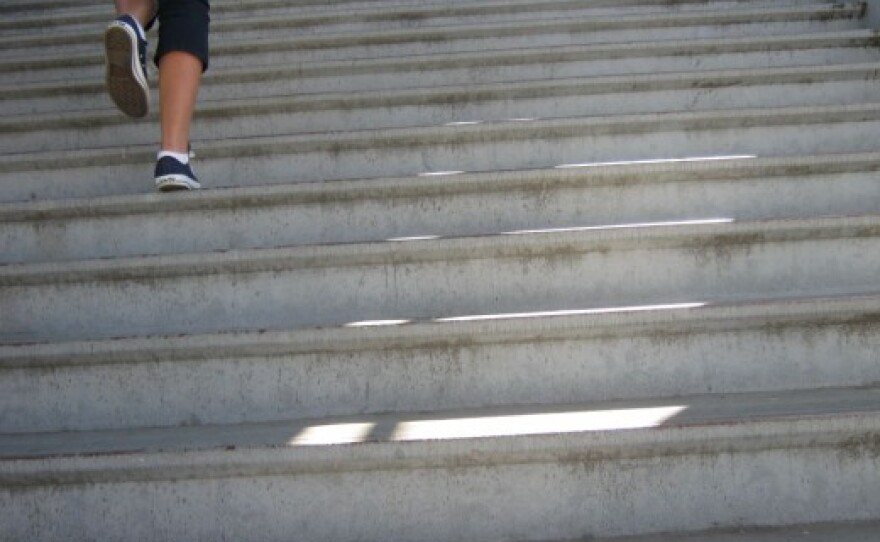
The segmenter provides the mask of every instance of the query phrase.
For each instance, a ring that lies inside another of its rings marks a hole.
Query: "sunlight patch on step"
[[[507,232],[503,232],[499,235],[519,235],[553,233],[578,232],[627,229],[668,227],[696,225],[728,224],[736,221],[732,218],[712,218],[708,219],[700,219],[673,221],[617,224],[592,226],[538,229],[520,230]]]
[[[427,177],[448,176],[457,175],[466,173],[463,171],[439,171],[437,172],[425,172],[417,174],[420,177]]]
[[[661,304],[655,305],[633,306],[567,310],[497,314],[475,315],[441,318],[434,320],[438,322],[464,322],[498,320],[549,317],[591,315],[623,313],[669,310],[682,310],[699,308],[707,306],[705,302],[697,302],[693,303]]]
[[[558,434],[598,431],[609,431],[658,427],[687,409],[684,404],[671,406],[524,414],[479,416],[421,420],[406,420],[383,422],[344,423],[308,426],[288,441],[288,446],[312,446],[355,443],[371,441],[383,441],[449,440],[469,438]],[[379,425],[391,425],[390,432],[379,435],[373,434]]]
[[[388,239],[389,242],[401,242],[414,241],[437,240],[442,238],[437,235],[425,235],[423,236],[417,236],[401,237]]]
[[[758,155],[719,155],[717,156],[703,156],[679,158],[669,158],[617,161],[575,163],[555,165],[553,169],[569,169],[614,166],[641,165],[656,165],[661,164],[684,163],[714,162],[755,159]],[[452,170],[448,171],[426,172],[418,173],[418,177],[433,177],[459,175],[467,172],[459,170]],[[462,126],[479,124],[483,121],[461,121],[447,124],[445,126]],[[527,122],[537,120],[530,118],[521,118],[517,119],[508,119],[512,122]]]
[[[369,320],[347,323],[343,327],[355,328],[372,327],[394,326],[407,324],[411,322],[411,320],[401,319],[389,319],[387,320]]]
[[[361,442],[365,441],[375,426],[375,423],[349,423],[347,424],[336,424],[315,426],[311,426],[306,428],[288,442],[289,445],[296,446],[339,444]]]
[[[653,159],[626,161],[597,162],[565,164],[555,166],[556,169],[566,169],[611,166],[636,165],[645,165],[675,163],[719,161],[753,159],[758,157],[755,155],[725,155],[721,156],[708,156],[679,158]]]
[[[511,436],[603,431],[657,427],[686,409],[684,405],[662,407],[552,413],[429,420],[399,422],[390,440],[399,441]]]

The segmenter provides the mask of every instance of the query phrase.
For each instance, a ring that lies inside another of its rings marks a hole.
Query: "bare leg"
[[[116,11],[118,15],[122,15],[127,14],[135,17],[142,26],[146,26],[152,18],[156,15],[157,9],[157,5],[156,0],[115,0]]]
[[[188,149],[190,126],[193,117],[203,69],[202,61],[190,53],[179,51],[173,51],[162,55],[159,65],[160,116],[162,137],[161,150],[186,153]]]

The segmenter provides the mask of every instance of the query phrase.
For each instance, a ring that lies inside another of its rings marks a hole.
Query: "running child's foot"
[[[149,106],[149,89],[146,72],[147,41],[142,38],[138,30],[138,24],[130,15],[123,15],[108,26],[104,35],[106,66],[106,88],[113,101],[122,112],[131,117],[143,117],[147,114]]]
[[[155,178],[156,188],[160,191],[165,192],[181,190],[192,190],[202,188],[193,171],[190,164],[184,164],[173,157],[169,156],[164,156],[157,161],[155,169]]]

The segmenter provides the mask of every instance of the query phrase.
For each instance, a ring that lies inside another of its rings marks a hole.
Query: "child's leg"
[[[190,124],[194,113],[201,76],[208,66],[208,42],[209,8],[207,0],[159,0],[159,44],[155,59],[160,71],[159,81],[162,133],[162,151],[186,152],[189,144]]]
[[[159,61],[159,78],[161,137],[161,150],[184,153],[188,152],[190,126],[194,113],[203,67],[201,60],[191,54],[180,51],[174,51],[164,54]]]
[[[190,127],[194,113],[202,74],[208,68],[208,46],[209,6],[207,0],[160,0],[158,13],[159,19],[159,44],[155,59],[159,69],[160,115],[162,137],[160,154],[156,170],[156,185],[161,190],[192,189],[200,186],[188,163],[187,153],[189,145]]]
[[[152,20],[156,17],[158,7],[155,0],[115,0],[115,4],[117,15],[132,15],[145,29]]]

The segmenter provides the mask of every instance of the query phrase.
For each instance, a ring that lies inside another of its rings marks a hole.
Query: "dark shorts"
[[[159,22],[159,39],[154,61],[158,65],[162,56],[168,52],[179,51],[190,53],[200,59],[203,65],[203,71],[207,70],[209,63],[209,54],[208,39],[210,19],[209,14],[210,8],[208,0],[158,0],[158,9],[157,18]],[[152,27],[156,18],[146,28]]]

